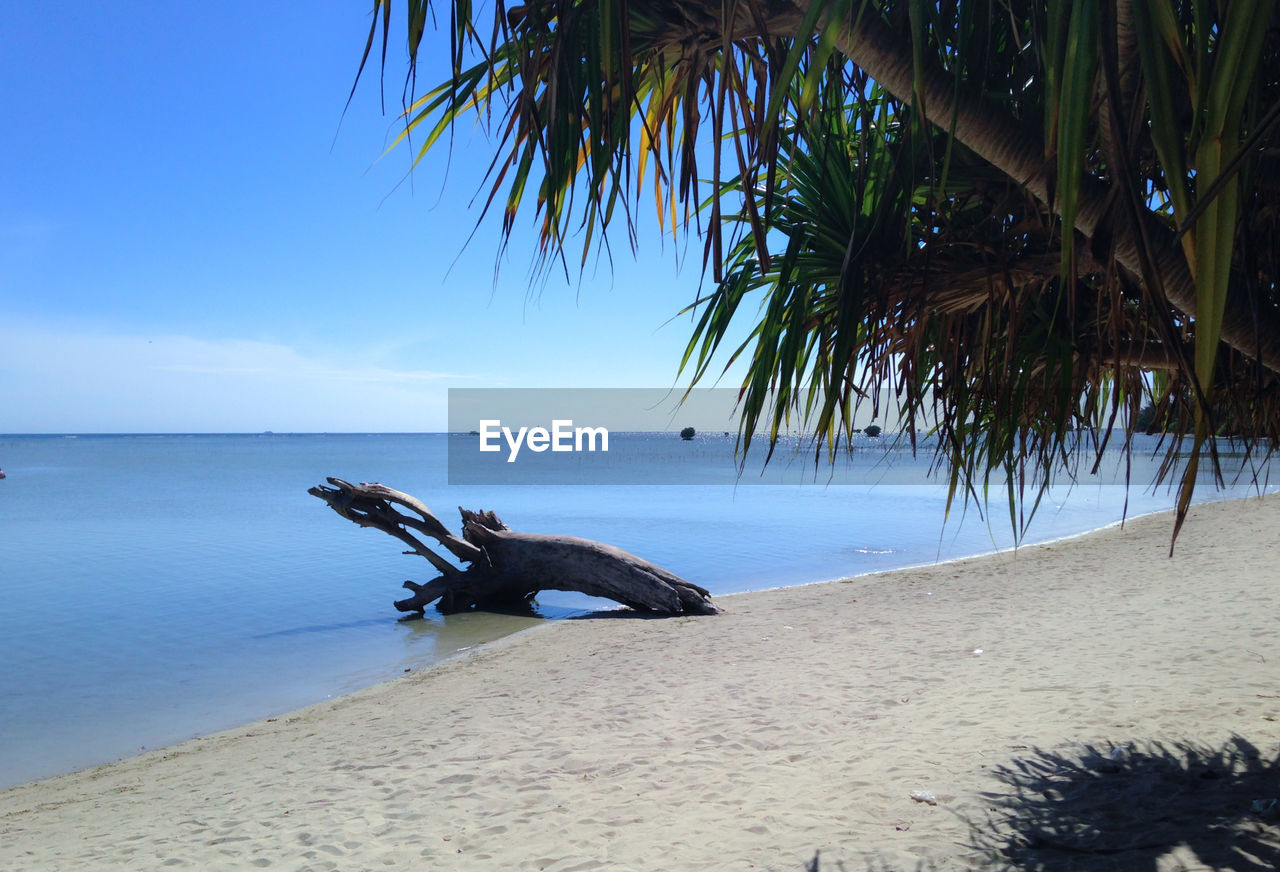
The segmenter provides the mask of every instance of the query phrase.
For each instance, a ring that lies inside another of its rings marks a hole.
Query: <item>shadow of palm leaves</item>
[[[1268,760],[1246,740],[1236,737],[1217,750],[1186,743],[1100,748],[1088,745],[1078,754],[1039,751],[995,770],[994,775],[1008,790],[986,795],[994,807],[983,824],[969,820],[975,849],[985,858],[987,868],[1043,872],[1078,872],[1100,870],[1167,872],[1182,869],[1258,872],[1280,868],[1280,752]]]

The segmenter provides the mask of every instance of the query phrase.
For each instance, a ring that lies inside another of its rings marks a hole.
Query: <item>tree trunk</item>
[[[576,537],[523,533],[510,530],[492,511],[475,512],[460,509],[463,523],[462,537],[455,536],[416,498],[376,483],[355,485],[329,476],[330,487],[319,485],[308,490],[341,516],[361,526],[383,530],[411,547],[405,554],[417,554],[429,560],[441,575],[423,585],[407,580],[403,586],[414,594],[393,604],[401,611],[421,613],[432,602],[444,613],[480,608],[506,609],[527,606],[541,590],[573,591],[609,599],[636,610],[662,615],[690,614],[707,615],[721,612],[711,601],[708,591],[623,550],[605,544]],[[468,566],[461,569],[431,550],[416,534],[426,534]],[[409,509],[412,514],[401,513],[397,506]]]
[[[1045,164],[1043,144],[1038,135],[956,87],[952,76],[927,61],[919,91],[927,105],[923,108],[929,121],[946,130],[953,120],[956,139],[1018,183],[1052,209],[1049,168]],[[897,98],[910,105],[916,101],[916,84],[911,47],[869,10],[854,23],[839,27],[835,42],[841,53]],[[1271,318],[1260,324],[1259,316],[1239,296],[1229,296],[1221,327],[1221,340],[1271,370],[1280,373],[1280,330]],[[1187,316],[1196,317],[1197,299],[1195,282],[1171,232],[1148,213],[1142,217],[1156,271],[1168,302]],[[1108,187],[1091,176],[1081,180],[1075,223],[1076,230],[1091,240],[1098,231],[1107,210]],[[1140,280],[1143,275],[1139,228],[1121,220],[1112,226],[1115,261]],[[803,12],[818,0],[791,0]]]

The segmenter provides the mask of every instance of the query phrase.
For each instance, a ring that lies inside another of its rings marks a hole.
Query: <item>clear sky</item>
[[[464,250],[479,213],[472,201],[492,152],[482,134],[459,128],[452,156],[442,149],[405,180],[410,151],[383,152],[396,130],[404,50],[388,66],[386,115],[380,109],[376,74],[363,81],[344,120],[341,116],[368,29],[368,4],[331,0],[312,2],[155,3],[120,0],[44,0],[0,6],[0,433],[89,432],[425,431],[445,429],[447,387],[650,387],[671,385],[691,327],[688,317],[665,323],[696,297],[701,279],[699,244],[677,265],[677,246],[648,225],[637,260],[616,233],[613,262],[579,277],[530,284],[533,214],[526,214],[495,282],[496,223],[488,221]],[[419,82],[432,85],[446,74],[442,67],[421,70]]]

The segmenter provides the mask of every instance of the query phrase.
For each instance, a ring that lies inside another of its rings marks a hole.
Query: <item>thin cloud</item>
[[[8,413],[0,410],[0,432],[199,432],[276,430],[283,431],[417,431],[445,429],[447,386],[483,382],[480,375],[425,369],[399,369],[367,365],[353,366],[312,356],[283,344],[241,339],[203,339],[186,336],[146,336],[39,327],[0,325],[0,394],[10,398]],[[365,358],[359,349],[345,348],[342,357]]]

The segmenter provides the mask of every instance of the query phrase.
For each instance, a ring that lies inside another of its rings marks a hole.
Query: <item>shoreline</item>
[[[9,605],[0,615],[11,670],[3,689],[11,704],[0,720],[0,788],[100,764],[273,716],[426,666],[435,656],[472,643],[456,631],[469,620],[495,626],[488,615],[460,615],[395,626],[397,613],[387,607],[401,579],[428,576],[419,557],[406,562],[392,540],[354,530],[299,492],[323,470],[407,486],[438,504],[491,505],[518,528],[598,539],[652,560],[721,595],[936,561],[1010,545],[1008,518],[953,511],[943,527],[942,487],[841,488],[817,484],[800,487],[672,488],[546,492],[536,496],[526,488],[482,489],[471,497],[443,485],[444,440],[427,437],[298,439],[288,449],[268,438],[199,437],[46,441],[10,449],[25,474],[4,483],[15,485],[6,522],[22,542],[7,565]],[[1088,485],[1045,501],[1027,542],[1104,524],[1119,515],[1123,488]],[[234,491],[222,491],[201,503],[199,516],[172,517],[167,507],[187,500],[222,474],[253,474],[263,502],[263,523],[246,527]],[[87,498],[72,548],[58,524],[43,523],[72,492]],[[539,611],[549,617],[613,604],[564,603],[548,592]],[[58,587],[78,591],[73,625],[55,618]],[[1134,489],[1131,498],[1143,510],[1168,497]]]
[[[1050,545],[1065,543],[1114,529],[1122,529],[1127,525],[1143,519],[1166,515],[1172,517],[1173,509],[1163,508],[1142,512],[1081,531],[1004,547],[999,547],[971,554],[883,569],[879,569],[843,576],[836,576],[797,583],[715,595],[719,599],[833,583],[839,583],[909,571],[995,557]],[[1221,503],[1242,502],[1254,499],[1271,497],[1280,494],[1280,485],[1272,485],[1269,490],[1242,496],[1229,496],[1192,503],[1192,507]]]
[[[636,619],[623,617],[545,622],[397,679],[290,713],[139,756],[0,791],[0,865],[30,869],[217,864],[333,868],[445,862],[500,868],[799,868],[821,849],[824,864],[964,868],[978,850],[965,823],[991,813],[992,773],[1031,753],[1083,754],[1089,744],[1137,761],[1146,742],[1224,749],[1237,735],[1270,761],[1280,749],[1279,650],[1275,530],[1280,529],[1280,495],[1197,504],[1169,559],[1170,514],[1144,515],[1082,535],[956,561],[725,596],[726,614],[710,618]],[[1276,834],[1275,819],[1240,818]]]
[[[475,639],[452,640],[460,647],[448,649],[440,659],[400,658],[380,670],[376,664],[365,669],[370,676],[362,680],[351,680],[352,673],[331,674],[321,670],[318,677],[333,679],[327,683],[313,679],[306,683],[320,692],[295,693],[296,679],[282,687],[280,703],[262,702],[245,706],[230,698],[217,707],[204,706],[205,711],[223,713],[218,717],[192,720],[190,706],[177,712],[178,728],[152,721],[132,725],[146,727],[139,740],[111,720],[101,726],[107,728],[78,741],[74,730],[61,730],[62,738],[56,743],[46,742],[28,749],[39,755],[40,764],[20,766],[21,752],[13,752],[0,779],[0,790],[125,760],[150,750],[161,749],[241,727],[399,678],[404,666],[418,671],[453,658],[459,652],[514,631],[481,627],[471,630]],[[838,575],[792,573],[786,582],[713,595],[719,597],[797,587],[921,567],[936,566],[1016,550],[1013,545],[988,539],[986,546],[966,555],[927,559],[916,556],[916,562]],[[589,615],[593,610],[582,603],[576,606],[550,602],[539,609],[539,616],[531,620],[552,622]],[[1123,522],[1114,519],[1091,529],[1063,534],[1049,532],[1034,534],[1016,548],[1021,549],[1089,534]],[[450,620],[486,618],[499,621],[500,616],[477,614],[453,616]],[[60,746],[71,749],[64,762],[59,762],[53,749]],[[134,711],[147,711],[143,699],[134,700]],[[939,520],[939,543],[949,528]],[[1156,509],[1131,516],[1128,521],[1161,511]],[[1239,497],[1218,495],[1213,501]],[[438,623],[439,618],[429,618],[424,624]],[[602,603],[600,610],[607,610],[613,603]],[[996,535],[1006,532],[996,523]],[[1052,507],[1041,510],[1051,515]],[[49,723],[60,723],[51,716]],[[995,523],[989,518],[981,524]],[[939,552],[947,547],[939,544]]]

